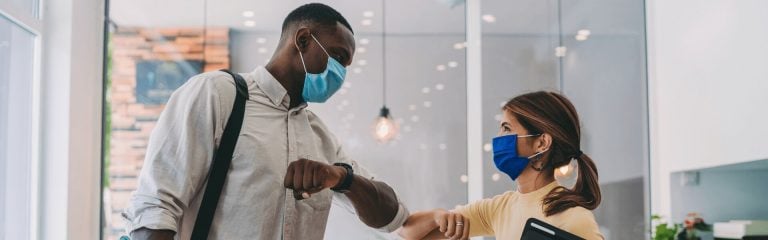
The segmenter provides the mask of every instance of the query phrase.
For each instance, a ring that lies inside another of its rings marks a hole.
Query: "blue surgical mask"
[[[513,181],[516,180],[527,166],[531,159],[545,152],[546,150],[527,157],[520,156],[517,150],[517,146],[518,138],[539,136],[541,134],[518,136],[516,133],[511,135],[500,136],[492,139],[493,147],[493,157],[495,165],[500,171],[508,175]]]
[[[321,73],[318,74],[308,73],[301,51],[299,52],[305,72],[305,79],[302,96],[306,102],[311,102],[322,103],[328,100],[335,92],[341,88],[346,74],[346,70],[344,66],[335,59],[330,56],[326,50],[312,34],[312,37],[326,54],[328,58],[326,69]]]

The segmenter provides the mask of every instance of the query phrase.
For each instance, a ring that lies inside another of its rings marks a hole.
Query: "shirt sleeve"
[[[211,72],[193,77],[172,94],[149,139],[143,167],[139,176],[139,186],[130,199],[129,205],[122,213],[128,233],[140,228],[171,230],[178,233],[178,225],[183,212],[189,205],[193,197],[203,185],[213,156],[215,145],[223,129],[219,101],[219,95]]]
[[[504,195],[499,195],[490,199],[483,199],[457,208],[452,211],[463,215],[469,222],[470,237],[483,236],[492,236],[496,234],[493,228],[493,221],[500,205]]]

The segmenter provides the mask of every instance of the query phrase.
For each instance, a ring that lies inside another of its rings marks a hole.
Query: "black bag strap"
[[[212,164],[208,176],[207,184],[191,236],[191,240],[203,240],[207,239],[217,206],[230,166],[234,149],[238,139],[243,122],[245,107],[245,103],[248,98],[248,91],[247,84],[240,74],[233,73],[227,70],[220,70],[231,75],[235,81],[236,91],[236,95],[234,104],[226,125],[218,148],[215,150]]]

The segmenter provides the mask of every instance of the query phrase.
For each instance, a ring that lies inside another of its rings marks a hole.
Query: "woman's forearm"
[[[416,212],[409,216],[405,223],[400,231],[400,236],[408,240],[415,239],[422,239],[438,228],[438,226],[434,219],[436,214],[441,211],[446,211],[441,209],[436,209],[436,210]]]

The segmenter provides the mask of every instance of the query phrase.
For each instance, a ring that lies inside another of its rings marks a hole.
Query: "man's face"
[[[355,41],[352,32],[341,24],[337,23],[335,30],[329,30],[311,31],[312,35],[317,39],[317,42],[307,33],[300,31],[298,35],[300,51],[302,50],[302,46],[306,46],[302,52],[308,73],[320,73],[324,71],[327,65],[328,55],[333,58],[346,67],[351,65],[355,49]],[[327,56],[318,43],[322,45],[328,53]]]

